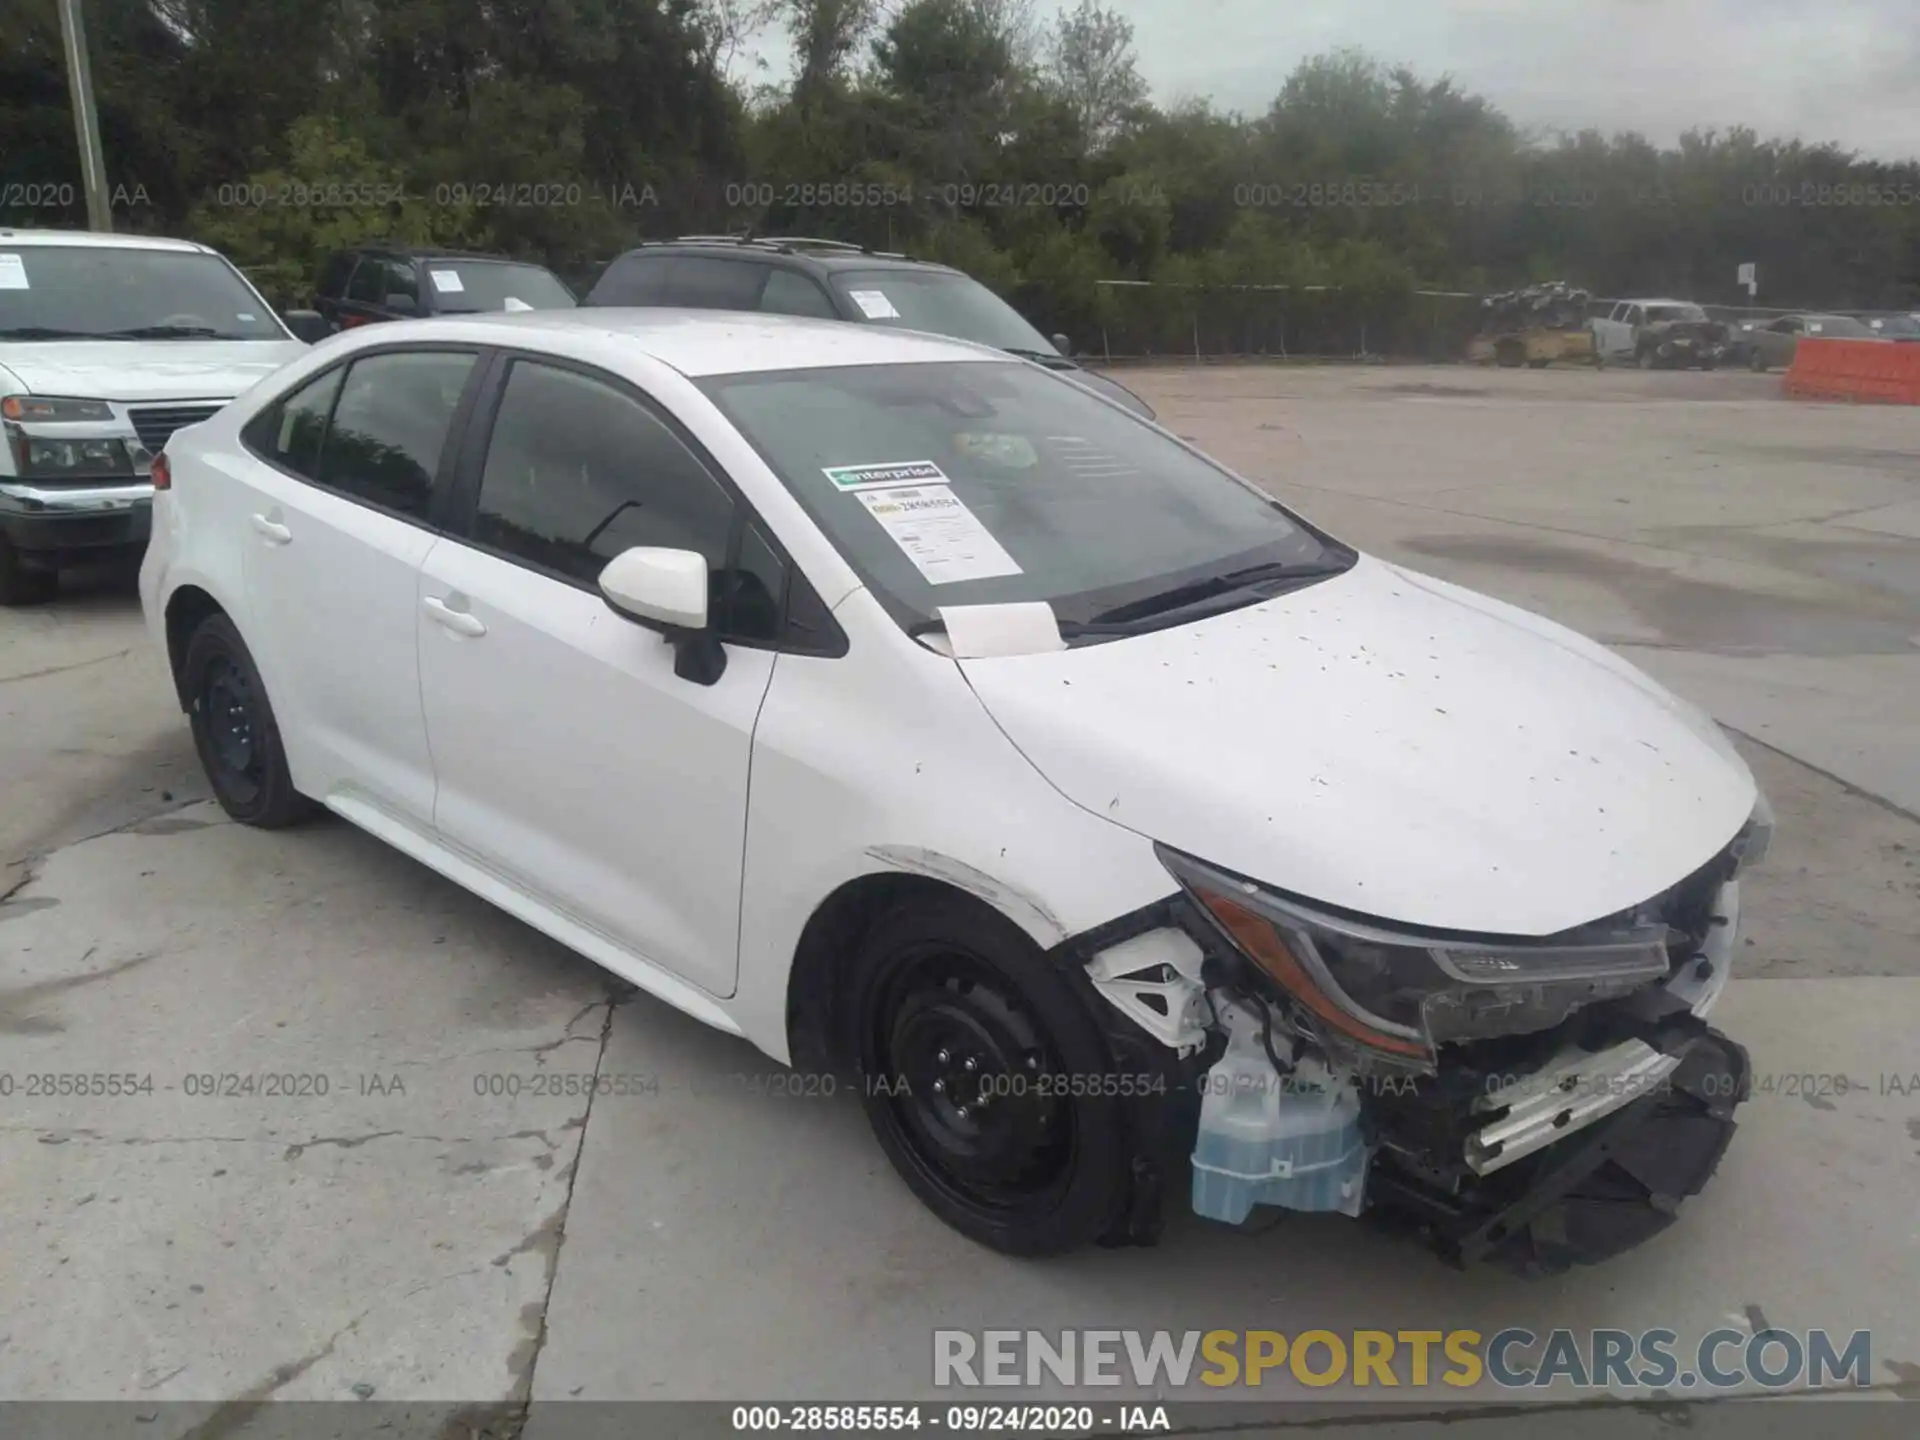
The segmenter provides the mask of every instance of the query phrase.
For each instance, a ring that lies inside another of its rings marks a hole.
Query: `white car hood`
[[[1704,865],[1740,830],[1758,799],[1751,773],[1712,720],[1594,643],[1536,615],[1364,556],[1351,572],[1242,610],[1172,629],[1064,651],[957,661],[990,714],[1049,781],[1082,806],[1158,841],[1303,898],[1415,927],[1522,936],[1548,935],[1646,902]]]
[[[137,402],[197,399],[231,399],[307,350],[305,342],[290,339],[278,341],[44,341],[0,342],[0,364],[31,394]]]

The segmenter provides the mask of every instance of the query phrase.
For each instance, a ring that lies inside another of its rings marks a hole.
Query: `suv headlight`
[[[111,421],[114,417],[111,406],[105,400],[25,395],[0,396],[0,416],[11,421],[69,423]]]
[[[105,400],[27,395],[0,396],[0,419],[4,419],[7,442],[12,453],[16,472],[24,478],[78,479],[131,477],[136,473],[133,454],[125,439],[111,436],[72,436],[40,434],[27,426],[82,424],[94,426],[115,420],[113,409]]]
[[[1670,972],[1665,923],[1636,918],[1605,922],[1538,941],[1482,942],[1467,938],[1397,932],[1321,912],[1163,846],[1155,846],[1161,861],[1231,944],[1289,996],[1324,1043],[1359,1068],[1433,1069],[1440,1044],[1550,1029],[1582,1006],[1631,992]]]

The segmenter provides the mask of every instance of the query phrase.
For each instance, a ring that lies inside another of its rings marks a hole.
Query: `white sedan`
[[[1014,1254],[1153,1239],[1173,1198],[1230,1224],[1260,1206],[1412,1218],[1446,1256],[1550,1271],[1613,1254],[1660,1230],[1717,1165],[1747,1080],[1744,1051],[1705,1023],[1731,961],[1741,871],[1764,850],[1772,820],[1748,770],[1712,721],[1596,645],[1521,610],[1354,552],[1153,424],[1032,364],[950,339],[777,316],[600,309],[423,321],[337,336],[166,446],[141,594],[217,797],[236,821],[280,827],[323,805],[684,1011],[822,1077],[849,1077],[905,1183],[962,1233]]]

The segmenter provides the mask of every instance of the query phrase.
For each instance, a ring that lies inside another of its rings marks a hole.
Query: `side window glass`
[[[656,254],[636,256],[614,262],[596,283],[588,297],[588,304],[604,306],[641,306],[659,304],[668,264],[668,257]]]
[[[591,585],[609,560],[631,546],[655,546],[693,550],[705,556],[718,598],[726,598],[719,576],[726,562],[734,509],[730,496],[667,426],[638,401],[607,384],[570,370],[524,360],[513,363],[491,434],[479,492],[473,540],[548,571]]]
[[[725,577],[725,584],[719,587],[721,634],[726,638],[771,644],[781,638],[788,569],[757,526],[750,524],[744,530],[736,566]]]
[[[337,367],[312,380],[256,416],[248,425],[242,439],[256,453],[305,478],[316,479],[328,418],[345,372],[344,367]]]
[[[377,305],[383,300],[386,262],[370,256],[363,256],[356,267],[348,284],[346,298],[354,301]]]
[[[418,311],[420,301],[418,278],[413,266],[405,261],[391,260],[385,263],[384,290],[380,300],[383,305],[391,305],[394,297],[405,297],[400,306],[393,308],[405,308],[409,301],[414,309]]]
[[[354,361],[348,370],[321,458],[321,484],[409,518],[425,519],[451,420],[476,358],[472,352],[380,352]]]
[[[808,277],[786,269],[772,268],[769,273],[760,304],[761,311],[772,313],[830,319],[836,318],[836,313],[824,290]]]
[[[699,256],[680,256],[673,261],[665,301],[668,305],[731,310],[752,310],[758,308],[760,292],[766,281],[769,267],[749,262]]]

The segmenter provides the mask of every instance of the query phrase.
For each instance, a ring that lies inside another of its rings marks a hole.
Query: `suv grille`
[[[176,430],[206,420],[223,408],[223,402],[131,408],[128,416],[142,445],[151,453],[158,454]]]

